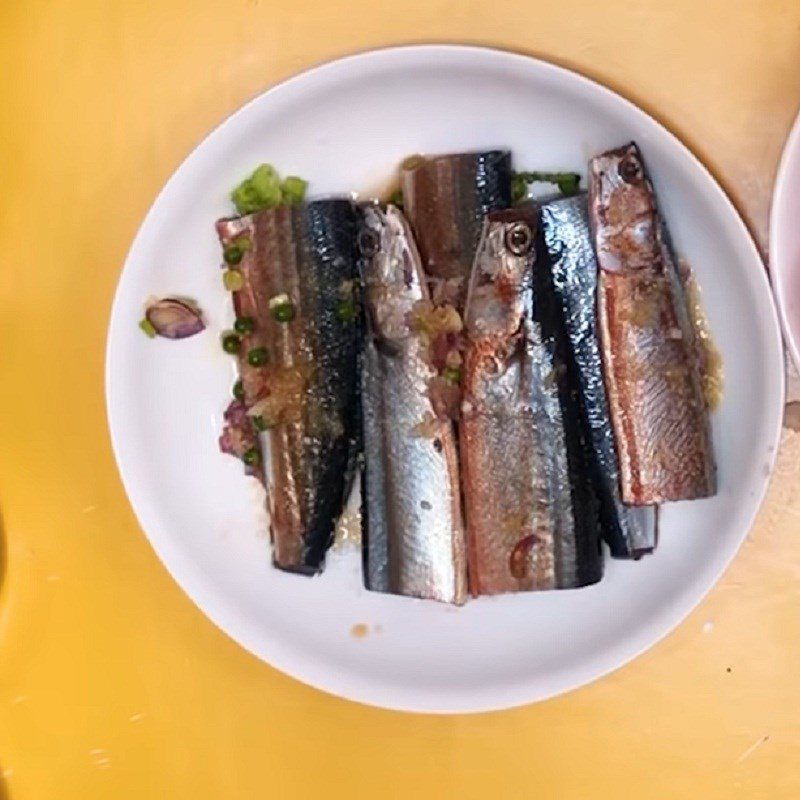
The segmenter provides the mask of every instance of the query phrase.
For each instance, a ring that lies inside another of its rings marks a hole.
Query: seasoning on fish
[[[259,434],[269,501],[274,565],[284,570],[309,574],[320,571],[336,525],[350,491],[360,439],[359,400],[360,325],[357,320],[341,321],[335,312],[342,300],[353,299],[357,274],[355,207],[349,200],[333,199],[267,209],[240,218],[220,220],[216,226],[224,249],[242,240],[249,241],[236,268],[242,273],[242,288],[233,293],[236,316],[253,321],[242,330],[238,358],[245,406]],[[292,313],[275,314],[276,297],[284,309],[291,305]]]
[[[697,350],[678,271],[639,149],[633,143],[593,158],[590,163],[590,223],[599,267],[598,310],[606,387],[619,460],[622,498],[624,502],[638,505],[706,497],[715,493],[715,469],[707,410],[697,363]]]
[[[362,486],[365,586],[371,590],[462,604],[466,595],[466,555],[461,510],[456,440],[452,421],[437,418],[429,390],[438,372],[431,361],[428,341],[412,327],[414,306],[429,298],[419,256],[408,225],[401,212],[391,205],[384,212],[377,206],[365,206],[359,235],[367,322],[362,390],[364,425],[365,466]]]
[[[704,395],[708,409],[712,412],[718,408],[724,392],[724,373],[722,357],[716,345],[710,329],[710,324],[703,305],[700,287],[691,266],[681,259],[678,263],[678,270],[684,290],[684,294],[697,348],[697,360]]]
[[[565,333],[570,345],[568,368],[573,374],[581,395],[584,424],[587,438],[591,442],[592,472],[595,490],[600,503],[600,516],[603,536],[614,557],[637,557],[655,548],[655,522],[653,509],[624,506],[620,498],[618,462],[604,385],[603,370],[596,325],[597,265],[590,237],[586,193],[570,196],[541,204],[537,257],[538,269],[547,272],[562,318]]]
[[[414,156],[405,161],[401,169],[402,194],[404,209],[415,235],[422,258],[423,268],[428,276],[450,282],[453,286],[452,294],[457,308],[462,307],[484,215],[491,211],[507,208],[511,205],[511,157],[507,150],[494,150],[485,152],[444,155],[430,157]]]
[[[596,500],[592,489],[588,448],[583,434],[578,395],[567,366],[568,345],[560,326],[555,300],[548,288],[545,272],[535,268],[535,216],[530,209],[518,208],[491,214],[486,219],[471,279],[465,315],[467,342],[464,365],[460,446],[467,527],[470,590],[473,595],[543,589],[574,588],[598,582],[603,574]]]

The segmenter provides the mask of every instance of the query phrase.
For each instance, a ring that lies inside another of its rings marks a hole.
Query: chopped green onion
[[[252,174],[249,180],[251,185],[255,189],[265,205],[264,207],[274,207],[280,204],[281,198],[280,180],[277,171],[270,164],[261,164]]]
[[[236,269],[227,269],[223,274],[223,285],[227,291],[240,291],[244,284],[242,273]]]
[[[524,175],[516,173],[512,175],[511,182],[511,195],[512,203],[516,204],[527,196],[527,184]]]
[[[243,250],[235,244],[232,244],[224,248],[223,253],[223,259],[225,263],[232,266],[237,265],[241,262],[244,254]]]
[[[280,181],[277,171],[270,164],[261,164],[253,173],[235,188],[231,194],[231,198],[236,206],[238,212],[242,214],[249,214],[264,208],[274,208],[281,204],[282,196]]]
[[[224,248],[223,253],[223,258],[226,264],[231,265],[236,265],[240,263],[244,255],[252,246],[251,240],[244,236],[239,238]]]
[[[339,321],[347,323],[352,322],[356,316],[356,309],[352,300],[348,299],[346,300],[339,300],[336,305],[335,312],[336,317]]]
[[[271,312],[274,319],[279,322],[285,323],[289,322],[294,318],[295,314],[294,305],[290,302],[272,307]]]
[[[401,170],[412,170],[422,166],[425,162],[424,156],[418,154],[414,154],[406,158],[401,164]]]
[[[569,172],[542,172],[534,171],[514,173],[511,180],[511,187],[512,201],[517,202],[526,196],[528,183],[542,182],[555,184],[563,195],[568,196],[573,195],[578,192],[581,179],[579,173]]]
[[[267,363],[268,359],[268,352],[265,347],[251,348],[247,354],[247,362],[252,366],[261,366]]]
[[[446,366],[441,374],[444,379],[450,383],[455,384],[459,384],[461,380],[461,370],[459,367],[451,366]]]
[[[244,399],[244,392],[243,383],[241,379],[237,379],[233,386],[232,390],[232,394],[234,398],[240,401]]]
[[[402,210],[403,208],[403,196],[402,191],[398,188],[391,193],[388,199],[388,204],[393,205],[398,208]]]
[[[263,416],[259,415],[252,417],[252,423],[255,430],[260,433],[266,430],[270,427],[265,421]]]
[[[230,196],[240,214],[248,214],[267,208],[274,208],[283,204],[290,205],[301,203],[304,199],[307,187],[307,182],[298,176],[287,176],[282,182],[277,172],[270,164],[261,164],[250,176],[243,181],[232,191]],[[237,260],[229,263],[239,263]]]
[[[253,332],[255,325],[254,319],[251,317],[238,317],[234,323],[234,329],[240,334],[246,335]]]
[[[260,453],[256,447],[252,447],[247,450],[243,453],[242,459],[246,465],[251,466],[257,465],[260,461]]]
[[[580,185],[580,175],[576,173],[560,173],[553,176],[556,184],[561,192],[567,196],[573,195],[578,192]]]
[[[296,176],[288,176],[281,182],[281,187],[283,202],[290,205],[301,203],[305,196],[306,190],[308,185],[306,181]]]
[[[223,350],[227,353],[234,354],[238,352],[240,345],[240,337],[235,333],[227,333],[223,335],[221,342]]]
[[[246,214],[254,212],[258,210],[262,207],[262,202],[257,191],[249,182],[249,180],[245,180],[238,186],[233,191],[230,196],[240,214]]]
[[[279,294],[270,299],[269,304],[270,313],[276,321],[285,323],[291,321],[295,315],[295,309],[293,304],[287,294]]]
[[[157,334],[155,327],[151,324],[149,320],[144,317],[139,323],[139,328],[150,338],[155,338]]]

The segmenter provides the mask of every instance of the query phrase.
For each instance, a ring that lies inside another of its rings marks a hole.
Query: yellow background
[[[0,590],[0,771],[11,800],[120,798],[393,797],[691,798],[800,798],[800,550],[800,435],[786,431],[777,478],[759,522],[724,580],[679,630],[634,663],[593,685],[541,705],[482,716],[439,718],[395,714],[349,704],[298,684],[248,655],[212,626],[171,581],[140,532],[121,488],[106,434],[102,378],[105,331],[112,294],[129,242],[158,188],[204,134],[246,99],[308,65],[357,50],[399,42],[442,41],[485,43],[540,55],[599,79],[645,107],[689,144],[729,190],[764,245],[771,183],[784,137],[800,99],[800,4],[795,0],[479,0],[225,0],[97,1],[0,2],[0,500],[5,569]]]

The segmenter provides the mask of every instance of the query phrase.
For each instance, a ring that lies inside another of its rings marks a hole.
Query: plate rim
[[[777,210],[784,205],[788,187],[789,178],[788,174],[790,161],[794,158],[800,161],[800,108],[796,114],[783,145],[774,183],[770,206],[768,259],[769,263],[768,273],[779,318],[784,343],[796,369],[800,370],[800,331],[794,332],[790,324],[786,308],[783,276],[786,270],[782,263],[779,245],[782,236],[779,231]]]
[[[586,686],[625,666],[664,639],[697,607],[718,581],[740,549],[762,505],[774,470],[780,438],[785,391],[785,377],[779,314],[762,258],[752,235],[739,212],[710,171],[670,129],[632,101],[607,86],[572,69],[526,53],[490,46],[426,43],[368,49],[315,64],[259,92],[219,122],[195,144],[170,175],[151,202],[132,240],[115,286],[106,339],[104,381],[106,419],[114,457],[129,504],[140,528],[159,560],[181,590],[224,635],[275,670],[327,694],[368,706],[414,713],[457,714],[497,711],[538,702]],[[674,604],[649,621],[643,630],[656,632],[632,648],[614,646],[605,653],[620,653],[587,670],[584,665],[569,671],[570,678],[549,684],[544,691],[534,691],[528,683],[516,684],[488,699],[470,700],[466,693],[447,695],[447,701],[431,701],[426,697],[412,700],[408,692],[388,692],[385,684],[371,684],[365,692],[361,681],[299,663],[279,641],[273,639],[267,656],[247,622],[216,595],[210,612],[207,589],[181,570],[180,559],[173,554],[160,532],[150,532],[145,522],[145,499],[135,500],[135,483],[121,456],[121,433],[115,433],[116,414],[112,382],[115,332],[120,325],[122,280],[152,215],[172,187],[183,167],[208,140],[222,132],[265,98],[291,91],[295,85],[334,69],[346,69],[354,63],[396,58],[400,67],[404,58],[430,57],[435,52],[469,58],[492,59],[534,68],[580,85],[642,119],[662,135],[698,168],[747,240],[751,256],[761,267],[758,278],[767,294],[765,335],[779,346],[770,349],[769,358],[779,354],[775,409],[765,408],[765,434],[771,430],[771,446],[767,457],[769,473],[756,489],[752,510],[743,523],[738,541],[724,556],[704,590],[688,603]]]

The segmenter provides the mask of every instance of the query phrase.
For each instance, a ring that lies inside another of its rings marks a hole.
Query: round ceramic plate
[[[785,145],[776,180],[772,202],[770,222],[770,275],[780,315],[787,346],[796,367],[800,370],[800,115],[798,115]]]
[[[713,178],[682,144],[646,114],[612,92],[574,73],[524,56],[472,47],[426,46],[375,51],[317,67],[258,96],[209,135],[177,170],[152,206],[129,253],[115,298],[108,339],[107,402],[113,445],[127,493],[150,542],[174,578],[211,620],[245,648],[284,672],[336,695],[387,708],[442,712],[462,712],[502,708],[538,700],[580,686],[624,664],[671,630],[714,584],[741,544],[765,491],[778,442],[783,396],[783,368],[779,329],[762,263],[742,221]],[[663,510],[658,553],[635,563],[609,562],[601,584],[576,591],[530,593],[478,599],[461,608],[366,592],[362,586],[358,551],[332,552],[325,574],[311,580],[272,569],[262,497],[255,480],[243,478],[241,464],[217,451],[217,437],[233,377],[231,360],[219,347],[219,332],[232,324],[229,296],[222,290],[214,220],[231,212],[228,191],[262,161],[310,179],[312,196],[385,186],[399,161],[408,154],[509,147],[518,168],[585,170],[589,156],[635,138],[648,161],[677,249],[696,269],[713,332],[725,362],[725,398],[712,419],[720,492],[712,499],[670,505]],[[168,293],[197,298],[210,323],[207,331],[186,341],[148,340],[137,327],[147,297]]]

